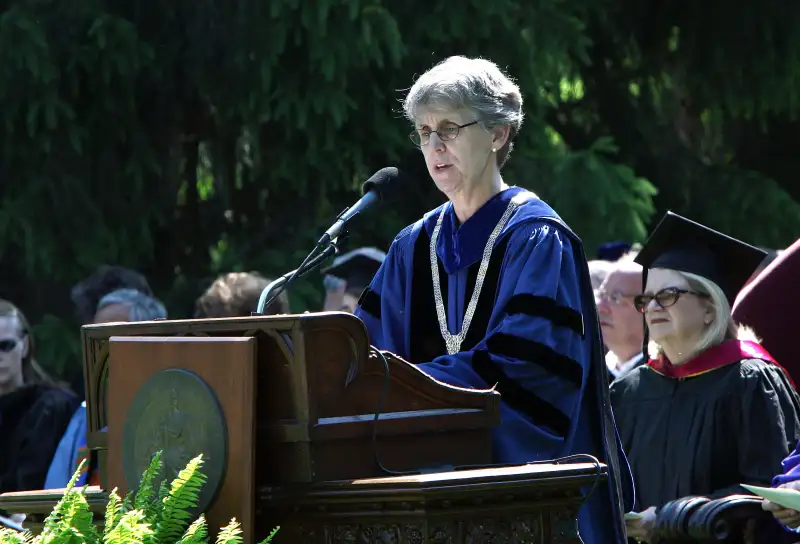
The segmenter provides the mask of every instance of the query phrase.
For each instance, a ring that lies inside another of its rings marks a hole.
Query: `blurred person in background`
[[[60,489],[65,487],[82,461],[87,461],[83,467],[76,486],[99,484],[96,458],[90,455],[86,442],[87,427],[86,416],[86,404],[84,400],[74,412],[65,431],[61,437],[55,452],[51,457],[43,489]],[[96,312],[93,318],[93,323],[131,322],[159,320],[168,318],[164,304],[154,297],[135,289],[123,288],[111,292],[102,297],[96,304]]]
[[[106,295],[99,301],[95,315],[92,323],[133,322],[167,319],[167,312],[162,302],[154,297],[134,289],[127,288],[114,291]]]
[[[615,379],[635,368],[645,361],[642,349],[644,327],[641,313],[634,307],[634,297],[642,291],[642,266],[633,261],[633,256],[626,255],[613,264],[603,283],[596,292],[596,300],[604,344],[607,348],[606,362],[610,375]]]
[[[102,265],[71,289],[71,299],[73,303],[76,318],[81,325],[94,323],[98,309],[99,302],[108,294],[119,289],[132,289],[140,292],[150,297],[154,295],[145,277],[137,271],[121,266]],[[79,367],[68,376],[71,388],[80,398],[85,398],[83,371],[82,365],[79,361]],[[105,319],[105,315],[100,317]]]
[[[0,417],[0,492],[36,490],[43,488],[49,465],[58,444],[78,404],[78,400],[68,391],[60,386],[38,365],[35,355],[35,345],[27,319],[21,311],[9,301],[0,299]]]
[[[588,262],[589,271],[592,288],[595,292],[599,289],[609,272],[613,267],[613,263],[605,260],[593,260]]]
[[[336,257],[330,267],[324,270],[326,274],[324,282],[326,294],[323,311],[341,311],[353,313],[363,292],[367,288],[386,257],[385,253],[373,247],[362,247]]]
[[[211,318],[242,317],[249,316],[256,311],[261,293],[273,281],[256,272],[231,272],[218,277],[206,291],[196,300],[194,318]],[[288,295],[284,290],[264,311],[264,315],[274,315],[291,313]]]
[[[107,294],[120,289],[133,289],[152,297],[153,293],[145,277],[140,273],[126,267],[102,265],[89,276],[74,286],[71,291],[71,298],[75,308],[77,318],[80,324],[93,323],[98,309],[98,304]]]
[[[597,259],[611,262],[615,262],[620,259],[633,250],[633,245],[623,241],[612,241],[601,244],[598,248],[597,253]]]

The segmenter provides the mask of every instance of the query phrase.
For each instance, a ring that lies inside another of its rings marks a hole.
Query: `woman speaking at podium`
[[[558,458],[579,453],[590,454],[609,466],[609,483],[597,487],[580,513],[580,533],[587,544],[624,542],[623,512],[632,504],[623,498],[623,488],[630,489],[629,470],[621,449],[610,407],[599,332],[588,268],[580,240],[547,204],[525,189],[508,185],[501,174],[523,120],[520,89],[490,60],[451,57],[429,70],[415,82],[404,101],[404,112],[415,128],[409,137],[420,149],[433,182],[449,201],[401,231],[394,240],[383,264],[360,299],[356,314],[364,321],[377,348],[397,354],[440,381],[465,388],[488,389],[496,386],[501,395],[501,425],[493,435],[495,463],[516,464]]]

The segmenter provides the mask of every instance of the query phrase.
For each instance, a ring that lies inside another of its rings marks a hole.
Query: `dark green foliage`
[[[586,242],[588,253],[608,239],[643,240],[653,221],[670,208],[757,244],[783,248],[800,233],[800,185],[793,184],[800,160],[790,145],[799,135],[795,119],[800,71],[799,7],[771,1],[737,7],[719,3],[558,0],[433,3],[375,0],[146,2],[139,0],[52,2],[0,2],[0,294],[19,304],[37,324],[41,359],[56,372],[76,371],[79,352],[68,289],[100,263],[128,265],[143,272],[175,318],[191,315],[194,300],[219,272],[257,269],[272,277],[295,267],[335,215],[358,197],[359,184],[380,167],[394,164],[418,176],[399,203],[354,234],[349,247],[365,244],[386,248],[397,230],[441,202],[407,136],[409,125],[400,115],[398,101],[417,75],[450,54],[482,55],[496,61],[517,79],[524,93],[527,118],[505,173],[508,182],[528,187],[550,201]],[[321,303],[321,277],[312,275],[291,291],[294,310],[317,309]]]

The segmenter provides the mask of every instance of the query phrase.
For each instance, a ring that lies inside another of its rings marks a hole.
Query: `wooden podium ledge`
[[[580,492],[581,488],[592,485],[597,477],[604,482],[607,477],[607,467],[602,464],[598,466],[590,463],[575,463],[558,465],[544,463],[504,467],[453,471],[324,482],[286,487],[265,487],[260,491],[264,500],[296,500],[302,496],[303,501],[350,499],[361,500],[380,498],[390,502],[395,502],[408,500],[427,501],[442,493],[467,496],[472,493],[487,493],[506,496],[515,492],[552,497],[558,487],[566,497]]]
[[[577,513],[583,501],[585,491],[595,483],[604,483],[607,478],[607,466],[587,463],[561,464],[539,464],[326,482],[280,487],[261,487],[258,501],[272,524],[281,525],[282,542],[310,544],[343,544],[353,542],[389,542],[423,544],[458,544],[472,542],[499,541],[563,544],[579,544]]]
[[[420,544],[455,544],[477,542],[489,535],[494,539],[515,538],[520,542],[567,544],[579,544],[576,519],[586,488],[607,479],[607,466],[585,463],[559,465],[540,464],[398,476],[322,482],[261,488],[257,499],[256,534],[267,534],[274,526],[282,526],[276,544],[345,544],[355,542],[390,542]],[[0,508],[10,513],[26,513],[25,528],[37,533],[41,531],[43,521],[63,494],[63,490],[47,490],[0,494]],[[94,514],[95,525],[103,526],[107,494],[97,486],[87,488],[87,499]]]
[[[0,497],[0,509],[12,514],[21,513],[28,515],[49,515],[55,505],[63,496],[65,489],[52,489],[48,490],[41,490],[3,493]],[[86,490],[86,498],[91,511],[96,514],[104,514],[106,506],[108,494],[97,486],[89,486]]]
[[[22,527],[37,535],[42,531],[44,521],[64,494],[65,489],[42,490],[4,493],[0,495],[0,509],[10,514],[25,514],[26,518]],[[103,525],[108,494],[97,486],[88,486],[85,494],[90,510],[93,514],[94,525],[102,529]]]

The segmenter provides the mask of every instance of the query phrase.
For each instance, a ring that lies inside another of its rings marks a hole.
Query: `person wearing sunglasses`
[[[36,362],[34,342],[27,319],[19,309],[9,301],[0,299],[0,446],[0,492],[21,491],[42,489],[52,456],[78,404],[78,400],[68,391],[58,385]]]
[[[761,250],[671,212],[663,218],[635,259],[644,269],[644,292],[633,297],[634,305],[645,321],[648,362],[611,384],[611,396],[621,438],[634,475],[638,516],[628,516],[628,535],[648,542],[656,525],[658,509],[670,501],[694,494],[714,498],[743,493],[742,483],[767,486],[800,436],[800,399],[789,376],[759,343],[752,331],[735,323],[731,316],[731,307],[738,293],[765,256]]]
[[[520,464],[581,453],[593,455],[609,466],[609,478],[594,490],[579,514],[580,533],[586,544],[618,543],[624,541],[624,489],[630,478],[616,433],[608,396],[607,377],[588,266],[581,241],[546,203],[528,190],[507,184],[504,168],[523,120],[520,88],[490,60],[457,56],[448,58],[417,78],[404,99],[404,112],[414,128],[409,137],[419,151],[431,180],[448,201],[398,233],[377,273],[360,298],[355,314],[366,324],[373,346],[406,360],[439,381],[464,388],[499,391],[501,423],[493,432],[493,462],[505,464]]]

